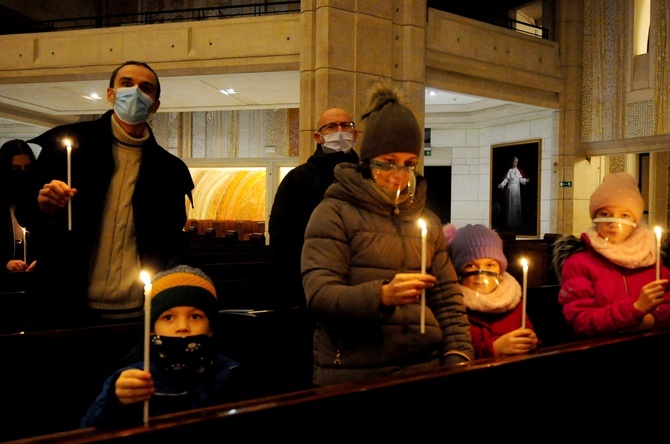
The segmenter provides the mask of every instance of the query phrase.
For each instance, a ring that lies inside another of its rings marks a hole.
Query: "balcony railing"
[[[121,26],[158,24],[175,22],[213,20],[238,17],[293,13],[300,12],[300,0],[289,0],[285,1],[252,3],[243,5],[156,11],[138,12],[122,14],[105,15],[37,21],[28,20],[4,19],[0,25],[0,34],[17,34],[97,28],[101,28]]]
[[[1,19],[0,24],[0,35],[33,33],[79,29],[101,28],[134,25],[144,25],[188,21],[214,20],[237,17],[293,13],[300,12],[300,0],[288,0],[284,1],[251,3],[243,5],[182,9],[162,11],[153,11],[71,18],[35,21],[24,19]],[[545,39],[549,38],[547,29],[512,19],[493,15],[478,14],[469,18],[508,28]],[[428,7],[434,7],[429,3]]]
[[[513,30],[526,34],[533,35],[546,40],[551,39],[550,30],[539,26],[507,17],[493,12],[477,6],[477,2],[453,2],[437,0],[428,0],[427,7],[439,10],[482,22]],[[514,4],[519,2],[510,2]]]

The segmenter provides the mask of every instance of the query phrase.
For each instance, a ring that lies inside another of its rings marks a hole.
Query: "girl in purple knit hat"
[[[527,353],[542,345],[527,317],[526,328],[522,328],[522,321],[521,286],[513,276],[506,272],[508,263],[503,251],[502,241],[496,232],[482,225],[467,225],[457,230],[453,225],[448,224],[443,227],[448,247],[465,301],[476,358],[495,357]]]

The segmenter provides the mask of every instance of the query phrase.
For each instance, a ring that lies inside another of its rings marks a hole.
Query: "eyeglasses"
[[[338,127],[342,129],[342,131],[348,132],[352,132],[354,130],[355,126],[354,122],[348,121],[350,122],[333,122],[325,124],[318,129],[317,132],[322,132],[322,130],[333,131],[337,131]]]
[[[397,165],[393,163],[374,160],[370,160],[370,166],[381,170],[387,172],[391,171],[398,172],[414,171],[417,163],[410,163],[403,165]]]

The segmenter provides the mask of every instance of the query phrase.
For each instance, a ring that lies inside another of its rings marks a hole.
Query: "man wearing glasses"
[[[277,285],[288,298],[277,302],[277,308],[306,308],[306,300],[302,284],[301,267],[301,255],[305,229],[313,210],[322,199],[326,190],[334,181],[334,166],[343,162],[359,163],[359,156],[353,149],[358,133],[349,112],[339,108],[332,108],[325,111],[318,119],[314,139],[317,143],[315,151],[306,162],[291,170],[279,184],[273,203],[269,220],[269,242],[272,252]],[[309,387],[311,383],[312,365],[312,339],[313,327],[311,319],[306,321],[304,348],[299,359],[305,359],[304,374],[295,375],[300,384],[305,384],[305,387],[294,387],[297,389]]]
[[[317,144],[315,151],[304,164],[299,165],[288,173],[279,185],[274,199],[269,220],[269,241],[274,259],[278,282],[283,294],[289,295],[289,299],[281,303],[282,308],[305,307],[306,302],[302,284],[300,263],[304,232],[313,210],[322,199],[326,189],[334,180],[334,167],[341,162],[359,163],[359,157],[353,148],[358,132],[349,113],[341,108],[332,108],[327,110],[319,117],[314,137]]]

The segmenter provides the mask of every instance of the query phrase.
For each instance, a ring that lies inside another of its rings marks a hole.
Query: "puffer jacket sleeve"
[[[386,280],[382,277],[353,285],[348,282],[351,257],[351,251],[343,216],[354,210],[345,203],[332,199],[325,199],[315,209],[307,226],[301,259],[301,266],[307,307],[317,315],[324,314],[333,319],[376,319],[390,317],[393,312],[393,307],[382,307],[380,288]],[[389,272],[385,271],[387,277]]]
[[[429,220],[431,242],[435,243],[435,251],[431,263],[431,267],[427,271],[437,278],[437,284],[426,293],[426,304],[430,307],[439,323],[443,333],[444,343],[442,364],[447,365],[470,361],[475,357],[471,339],[470,326],[466,313],[464,299],[459,286],[456,273],[447,252],[446,241],[442,232],[440,221],[435,217]]]

